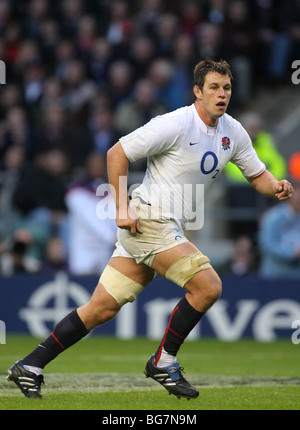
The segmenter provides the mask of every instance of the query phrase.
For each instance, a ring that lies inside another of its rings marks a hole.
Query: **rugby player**
[[[178,351],[185,339],[201,318],[220,296],[222,287],[220,279],[209,260],[184,234],[194,214],[193,209],[195,203],[201,206],[203,202],[197,193],[187,191],[185,184],[202,185],[206,192],[229,160],[237,165],[252,186],[261,194],[281,200],[289,199],[294,193],[292,184],[286,180],[278,181],[258,158],[247,133],[240,123],[226,113],[232,90],[232,73],[227,62],[207,59],[198,63],[194,70],[194,103],[153,119],[145,125],[123,137],[107,153],[107,163],[109,182],[115,191],[116,221],[118,228],[118,239],[114,253],[109,261],[89,302],[71,312],[57,324],[50,336],[28,355],[9,369],[8,379],[14,381],[26,397],[41,397],[42,371],[47,364],[63,351],[78,341],[97,326],[114,318],[123,305],[134,300],[152,280],[156,272],[184,288],[184,295],[173,311],[160,344],[146,364],[145,374],[159,383],[171,394],[189,399],[198,397],[199,392],[183,376],[177,358]],[[147,170],[142,184],[128,198],[127,181],[129,163],[144,157],[148,158]]]

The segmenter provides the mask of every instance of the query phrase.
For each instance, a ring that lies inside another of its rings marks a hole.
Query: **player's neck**
[[[202,104],[200,103],[195,102],[195,107],[200,118],[204,123],[206,125],[209,127],[216,127],[218,124],[219,118],[214,117],[212,116],[204,109]]]

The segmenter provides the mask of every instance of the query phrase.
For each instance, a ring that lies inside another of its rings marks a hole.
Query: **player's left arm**
[[[292,197],[294,193],[294,189],[292,184],[287,180],[283,179],[278,181],[267,169],[262,174],[256,177],[250,178],[246,178],[249,182],[257,191],[265,196],[270,197],[274,197],[281,201],[282,200],[286,200]]]

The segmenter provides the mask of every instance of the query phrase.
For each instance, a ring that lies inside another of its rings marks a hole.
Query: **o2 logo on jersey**
[[[214,172],[214,174],[211,179],[215,179],[219,172],[219,169],[216,169],[216,168],[218,164],[218,159],[215,153],[211,151],[207,151],[203,156],[200,165],[200,169],[202,173],[203,174],[207,175],[213,172]],[[207,170],[207,165],[211,166]]]
[[[294,60],[292,64],[292,69],[296,69],[292,74],[291,79],[293,84],[298,85],[300,82],[300,60]]]

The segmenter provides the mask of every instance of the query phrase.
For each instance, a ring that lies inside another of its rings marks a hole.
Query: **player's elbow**
[[[119,141],[107,151],[107,163],[116,161],[117,160],[124,160],[128,161],[124,151],[120,142]]]
[[[108,164],[113,161],[116,152],[115,147],[119,142],[118,142],[107,151],[107,164]]]

